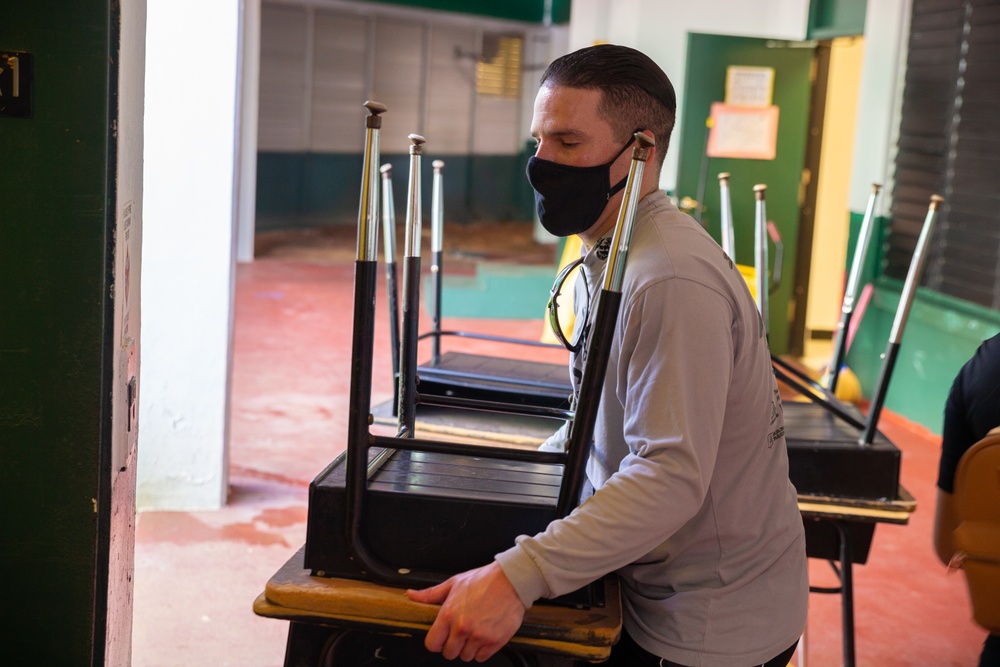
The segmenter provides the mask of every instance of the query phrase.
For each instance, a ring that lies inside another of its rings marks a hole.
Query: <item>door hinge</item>
[[[808,168],[803,168],[798,193],[798,204],[801,209],[804,205],[806,200],[806,193],[807,189],[811,183],[811,170]]]

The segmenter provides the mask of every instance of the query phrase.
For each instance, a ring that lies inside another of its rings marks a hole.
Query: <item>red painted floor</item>
[[[350,252],[310,257],[273,254],[238,268],[231,416],[229,505],[218,512],[144,512],[137,521],[133,663],[137,667],[170,667],[182,665],[269,667],[282,665],[286,623],[254,616],[250,606],[268,579],[304,542],[308,482],[344,448],[350,368],[353,265]],[[920,503],[908,526],[878,526],[868,565],[855,567],[857,663],[868,667],[974,665],[985,633],[972,623],[962,574],[948,574],[933,554],[931,538],[939,437],[890,413],[884,414],[880,429],[903,450],[902,483]],[[807,664],[814,667],[841,665],[839,596],[812,595],[810,605]],[[387,325],[380,309],[373,373],[373,404],[391,397]],[[538,338],[542,321],[446,321],[445,328]],[[448,341],[446,348],[563,362],[564,353],[463,340]],[[812,562],[813,584],[834,583],[826,562]]]

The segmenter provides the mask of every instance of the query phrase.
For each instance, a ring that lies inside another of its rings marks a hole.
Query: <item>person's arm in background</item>
[[[945,405],[942,441],[942,450],[939,468],[938,489],[935,513],[933,540],[935,551],[942,563],[949,564],[954,553],[953,532],[957,526],[953,493],[954,478],[961,455],[976,441],[968,422],[963,392],[963,372],[961,371],[953,383]]]
[[[949,563],[955,551],[953,536],[953,532],[957,525],[955,513],[953,494],[939,488],[937,492],[934,526],[934,548],[939,559],[945,566]]]

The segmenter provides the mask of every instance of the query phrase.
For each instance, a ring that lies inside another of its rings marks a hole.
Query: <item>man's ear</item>
[[[655,145],[655,134],[651,131],[647,129],[639,131],[643,134],[649,138],[654,143],[653,147],[649,149],[650,151],[650,155],[647,161],[651,161],[656,152],[659,150],[659,147]]]
[[[655,163],[655,158],[660,147],[654,144],[649,150],[649,154],[647,158],[647,164],[651,163]],[[640,132],[655,142],[655,135],[651,130],[645,129]]]

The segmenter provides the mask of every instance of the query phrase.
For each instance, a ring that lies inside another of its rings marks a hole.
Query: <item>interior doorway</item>
[[[720,241],[718,173],[729,172],[737,264],[753,266],[754,184],[767,184],[766,203],[768,218],[776,224],[784,249],[782,280],[770,297],[769,327],[772,350],[777,354],[822,355],[836,325],[844,287],[850,213],[848,200],[863,41],[859,38],[797,42],[693,33],[689,35],[677,191],[678,200],[688,197],[700,203],[702,224]],[[772,158],[710,157],[707,148],[712,105],[727,101],[727,75],[732,67],[768,69],[771,79],[770,104],[777,108],[778,119]]]
[[[806,167],[810,176],[800,223],[800,244],[796,254],[799,260],[795,284],[797,306],[790,327],[790,351],[816,369],[827,363],[831,356],[832,341],[840,315],[847,274],[847,258],[852,254],[847,242],[850,237],[850,186],[864,40],[860,37],[845,37],[818,43],[816,50],[816,71],[811,109]]]

